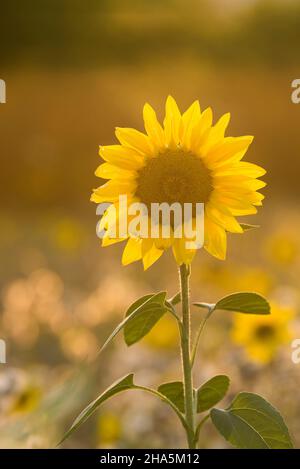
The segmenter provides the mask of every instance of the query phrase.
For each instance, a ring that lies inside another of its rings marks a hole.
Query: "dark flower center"
[[[171,204],[177,202],[181,204],[188,203],[194,204],[207,202],[213,189],[211,172],[205,165],[201,159],[190,152],[179,150],[167,150],[156,157],[148,160],[146,164],[139,172],[137,180],[137,185],[136,196],[145,204],[150,207],[151,203],[166,203]]]
[[[263,340],[266,340],[271,338],[274,336],[275,332],[273,327],[269,325],[262,325],[256,328],[255,333],[256,338]]]

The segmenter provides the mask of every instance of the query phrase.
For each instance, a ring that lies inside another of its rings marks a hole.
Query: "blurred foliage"
[[[217,62],[244,64],[257,63],[267,66],[280,66],[299,63],[297,46],[300,38],[300,6],[298,1],[269,1],[243,2],[245,6],[229,16],[227,10],[232,11],[234,3],[229,1],[183,0],[89,0],[84,2],[80,0],[29,0],[12,0],[1,5],[0,52],[3,64],[34,63],[41,65],[63,66],[104,65],[124,62],[136,65],[147,60],[185,55],[193,55],[195,59]]]
[[[177,291],[176,265],[170,254],[143,275],[140,264],[122,268],[120,264],[120,245],[101,250],[86,218],[57,217],[54,227],[81,226],[80,237],[76,237],[76,250],[71,237],[71,250],[56,234],[56,230],[44,230],[45,220],[41,218],[39,223],[26,219],[27,240],[4,239],[6,232],[0,232],[1,278],[0,337],[6,339],[8,364],[0,367],[0,447],[53,447],[81,409],[118,378],[133,370],[139,383],[150,386],[180,379],[179,343],[177,325],[171,316],[165,315],[145,338],[130,347],[125,346],[122,338],[116,339],[99,357],[96,353],[135,298],[165,286],[170,297]],[[282,224],[280,206],[277,212],[264,217],[264,229],[251,231],[233,242],[231,236],[227,263],[217,261],[202,251],[198,254],[192,269],[192,301],[213,302],[236,290],[252,290],[267,295],[273,306],[273,314],[265,316],[243,315],[229,311],[215,311],[203,335],[195,367],[195,385],[199,385],[216,374],[228,374],[233,377],[228,403],[236,392],[244,390],[260,393],[280,408],[290,427],[297,448],[300,443],[299,400],[289,398],[297,393],[299,366],[291,361],[291,343],[300,333],[299,304],[300,246],[297,234],[300,222],[298,210],[285,213],[285,228]],[[185,443],[183,432],[167,406],[151,397],[138,393],[133,398],[125,393],[120,398],[109,402],[64,445],[72,447],[182,447]],[[202,447],[222,447],[225,443],[209,425],[202,434]],[[194,333],[206,311],[193,307],[193,329]],[[13,226],[13,220],[6,220],[6,226]]]

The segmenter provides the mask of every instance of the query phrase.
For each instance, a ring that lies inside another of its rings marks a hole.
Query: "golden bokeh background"
[[[300,448],[299,366],[291,361],[291,342],[300,336],[299,306],[300,240],[299,188],[300,106],[291,102],[291,83],[299,74],[300,7],[298,1],[228,0],[100,0],[43,0],[13,0],[1,6],[0,45],[0,77],[7,82],[7,104],[0,104],[0,150],[2,171],[0,207],[1,298],[0,313],[0,337],[7,343],[7,364],[0,364],[0,447],[53,447],[79,411],[113,381],[133,370],[137,381],[152,386],[181,377],[177,333],[171,319],[165,317],[148,338],[127,350],[120,337],[101,357],[93,358],[107,335],[122,317],[130,303],[140,295],[167,288],[170,296],[177,292],[177,267],[169,254],[144,274],[140,263],[123,268],[120,263],[121,246],[102,249],[95,233],[97,219],[94,205],[89,202],[90,192],[99,183],[93,174],[99,162],[98,145],[115,143],[114,126],[142,128],[141,106],[149,100],[162,118],[166,96],[172,93],[182,110],[198,98],[202,108],[212,106],[216,118],[230,110],[232,117],[228,132],[232,135],[252,134],[256,137],[245,159],[267,168],[266,200],[258,215],[248,220],[262,227],[242,235],[230,235],[227,262],[221,262],[200,251],[194,261],[192,283],[193,299],[213,302],[223,295],[239,290],[254,290],[267,296],[276,307],[294,311],[288,324],[290,341],[279,345],[267,363],[256,362],[247,352],[247,347],[232,341],[234,315],[220,312],[213,317],[204,336],[194,375],[198,384],[218,373],[228,373],[233,379],[228,399],[241,390],[257,391],[273,402],[282,411],[296,444]],[[65,447],[184,447],[184,435],[167,408],[150,397],[132,392],[108,403],[66,443]],[[200,438],[202,447],[227,447],[209,423]],[[201,316],[201,310],[194,311],[195,327]]]

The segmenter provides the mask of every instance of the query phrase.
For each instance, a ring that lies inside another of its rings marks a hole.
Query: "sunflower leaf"
[[[158,392],[159,392],[169,399],[177,408],[180,412],[184,413],[185,406],[184,405],[184,392],[183,383],[178,381],[174,382],[164,383],[158,387]]]
[[[289,432],[283,419],[278,411],[270,403],[260,396],[253,393],[241,392],[236,396],[227,410],[212,409],[210,414],[213,424],[222,436],[235,447],[246,449],[288,449],[293,447]]]
[[[160,292],[156,294],[146,295],[141,298],[133,303],[128,309],[126,313],[125,317],[118,325],[110,335],[105,342],[101,348],[99,354],[103,351],[121,330],[131,321],[138,315],[143,312],[145,312],[149,305],[149,309],[154,309],[157,307],[161,308],[165,301],[166,296],[166,292]]]
[[[91,415],[98,410],[101,405],[106,401],[115,395],[128,390],[140,390],[155,396],[159,398],[171,407],[178,417],[182,424],[184,428],[188,428],[183,415],[171,399],[167,396],[157,390],[149,388],[144,386],[136,385],[133,380],[134,376],[132,372],[124,377],[117,381],[108,388],[98,397],[93,401],[80,413],[71,426],[69,430],[65,433],[60,441],[57,446],[58,446],[62,443],[75,431],[85,422],[86,422]]]
[[[197,391],[197,412],[203,412],[209,409],[215,405],[224,398],[229,388],[230,380],[227,375],[217,375],[203,384]]]
[[[208,308],[211,312],[218,309],[231,311],[243,313],[248,314],[270,314],[270,306],[266,299],[262,296],[256,293],[252,292],[240,292],[238,293],[234,293],[227,296],[218,301],[216,304],[200,303],[194,303],[195,306],[203,308]]]
[[[181,293],[179,292],[172,297],[173,298],[168,299],[168,303],[169,303],[174,306],[175,306],[181,302]]]
[[[166,299],[166,292],[161,292],[156,294],[146,295],[134,302],[128,309],[125,316],[124,335],[125,342],[129,346],[137,342],[146,335],[166,312],[167,308],[165,303]],[[128,321],[126,321],[127,318],[132,318]]]
[[[133,374],[128,374],[128,375],[117,381],[113,384],[97,398],[93,401],[80,413],[71,426],[69,430],[65,433],[63,437],[59,443],[59,445],[64,441],[76,430],[101,406],[104,402],[113,396],[123,391],[130,389],[135,388],[133,381]]]
[[[202,385],[198,390],[194,390],[197,397],[197,412],[200,413],[211,408],[221,400],[227,393],[230,381],[226,375],[217,375]],[[183,383],[178,381],[161,384],[158,388],[158,391],[169,399],[177,407],[180,412],[184,413],[185,408],[184,399],[184,390]]]
[[[270,306],[266,299],[262,296],[256,293],[252,292],[242,292],[229,295],[223,298],[216,303],[215,309],[221,309],[226,310],[235,311],[248,314],[270,314]]]

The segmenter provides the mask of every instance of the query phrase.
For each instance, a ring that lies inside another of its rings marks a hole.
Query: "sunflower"
[[[244,347],[249,359],[264,364],[271,362],[281,345],[288,343],[291,340],[292,336],[289,326],[290,321],[294,318],[295,314],[294,310],[289,307],[284,307],[272,304],[272,315],[253,315],[237,314],[234,321],[231,333],[232,340],[237,344]]]
[[[118,209],[120,195],[126,195],[128,202],[143,202],[147,207],[154,203],[178,203],[182,206],[186,203],[204,203],[204,248],[216,258],[224,260],[226,256],[227,232],[236,233],[243,233],[244,229],[235,217],[239,216],[255,214],[264,197],[258,190],[266,184],[257,178],[265,174],[265,170],[254,164],[241,161],[253,139],[253,136],[229,137],[224,136],[230,117],[229,113],[225,114],[213,125],[212,109],[208,108],[201,112],[199,102],[195,101],[182,115],[179,110],[175,100],[170,95],[166,101],[166,111],[163,126],[159,123],[154,110],[149,104],[145,104],[143,114],[146,133],[130,128],[116,128],[116,136],[120,144],[100,147],[100,155],[105,162],[96,169],[96,176],[110,180],[95,190],[90,199],[97,203],[107,202],[112,203],[102,217],[101,226],[106,231],[102,241],[103,247],[125,239],[110,236],[112,225],[118,225],[114,209]],[[156,237],[136,237],[127,232],[127,240],[122,259],[124,265],[142,259],[145,270],[157,260],[166,249],[172,248],[177,264],[190,264],[196,252],[196,248],[187,247],[186,238],[171,236],[167,239],[160,235]]]

